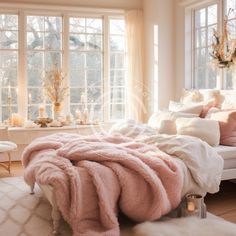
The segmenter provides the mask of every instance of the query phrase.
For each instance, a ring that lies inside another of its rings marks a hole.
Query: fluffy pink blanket
[[[23,152],[22,161],[25,171],[25,181],[30,185],[36,181],[41,184],[52,185],[56,194],[57,203],[64,218],[72,227],[74,235],[79,236],[93,236],[97,235],[110,236],[119,236],[119,224],[117,218],[118,211],[120,211],[130,218],[136,221],[155,220],[177,207],[181,199],[181,191],[183,183],[183,175],[171,157],[164,153],[154,146],[136,142],[132,139],[116,135],[111,136],[105,135],[82,136],[75,134],[56,134],[49,136],[37,139],[30,144]]]

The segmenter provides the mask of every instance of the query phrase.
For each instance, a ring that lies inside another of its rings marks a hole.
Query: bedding
[[[220,137],[220,131],[219,124],[217,121],[208,119],[196,118],[178,118],[176,121],[177,134],[184,135],[188,135],[193,136],[199,138],[207,143],[212,146],[216,146],[219,145]]]
[[[25,169],[24,179],[30,185],[35,182],[52,186],[56,194],[57,203],[64,218],[72,227],[75,236],[105,235],[114,236],[119,235],[119,224],[117,219],[118,209],[130,218],[137,221],[155,220],[177,207],[183,196],[188,192],[199,191],[203,193],[209,192],[213,193],[218,191],[223,165],[223,160],[216,152],[205,143],[192,137],[184,136],[148,135],[142,134],[135,139],[119,134],[103,134],[88,136],[82,136],[75,134],[57,134],[36,139],[23,151],[22,162]]]

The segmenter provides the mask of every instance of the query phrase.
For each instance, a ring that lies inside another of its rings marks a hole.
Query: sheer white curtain
[[[128,71],[127,88],[126,92],[127,96],[127,102],[126,106],[127,108],[127,112],[126,117],[129,118],[134,119],[138,121],[143,121],[144,119],[145,108],[144,105],[144,89],[143,66],[143,15],[142,11],[138,10],[130,10],[125,13],[126,28],[127,44],[128,62],[128,66],[127,71]]]

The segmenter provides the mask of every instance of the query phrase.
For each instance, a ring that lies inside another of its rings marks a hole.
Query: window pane
[[[18,47],[18,32],[16,31],[0,31],[0,48],[3,49],[17,49]]]
[[[125,33],[125,23],[123,19],[111,19],[110,22],[110,34],[119,35],[124,35]]]
[[[216,24],[217,22],[217,5],[215,4],[216,5],[212,5],[208,7],[208,25]]]
[[[18,112],[17,98],[18,74],[18,16],[13,14],[0,14],[0,119],[3,121],[9,118],[11,112]],[[8,104],[10,100],[10,105]]]
[[[234,11],[231,11],[231,15],[230,13],[228,17],[230,18],[228,19],[230,19],[234,18],[236,14],[235,10],[236,8],[236,4],[235,0],[225,0],[224,2],[226,6],[225,8],[225,12],[224,15],[228,15],[230,9],[234,9]]]
[[[36,108],[43,102],[46,106],[48,115],[51,115],[51,102],[48,98],[44,96],[42,86],[42,79],[46,72],[51,70],[55,66],[61,69],[62,65],[62,17],[58,16],[27,16],[27,76],[28,94],[31,94],[31,99],[28,103],[28,109],[32,109],[32,114],[31,118],[34,119],[38,117],[38,112]]]
[[[103,61],[103,20],[99,18],[73,17],[69,17],[69,39],[70,43],[69,62],[70,80],[71,102],[73,103],[70,107],[72,114],[75,114],[75,109],[80,109],[82,113],[84,108],[80,105],[82,93],[85,98],[85,107],[87,107],[90,114],[90,110],[94,107],[91,104],[95,102],[101,104],[98,112],[101,121],[102,114],[101,103],[102,89],[103,77],[102,79]],[[96,109],[94,108],[94,114]]]
[[[69,20],[69,30],[70,32],[81,33],[85,33],[85,18],[72,18],[72,16]]]
[[[102,33],[102,19],[91,18],[87,18],[86,21],[86,32],[89,33]]]
[[[111,36],[110,39],[110,50],[115,51],[124,51],[125,49],[125,38],[122,36]]]
[[[91,87],[92,86],[101,86],[102,84],[102,72],[99,70],[87,70],[87,85]]]
[[[125,107],[124,103],[125,99],[125,91],[124,87],[125,87],[126,64],[125,37],[125,21],[122,19],[110,19],[110,36],[109,40],[110,52],[110,104],[111,102],[110,109],[110,119],[120,119],[124,118],[125,114]]]
[[[120,119],[124,118],[125,113],[125,109],[123,108],[125,108],[124,104],[111,104],[111,119]]]
[[[69,43],[70,41],[70,49],[84,50],[86,47],[86,42],[85,35],[81,34],[70,34],[69,41],[70,39]]]
[[[85,86],[85,72],[80,70],[70,70],[70,86],[73,87],[79,87],[84,88]]]
[[[204,9],[197,10],[195,14],[195,24],[196,28],[203,27],[206,25],[206,8],[202,8]]]
[[[208,89],[216,87],[216,74],[214,70],[211,66],[211,59],[212,59],[210,55],[213,37],[213,29],[217,30],[217,6],[218,5],[214,4],[209,6],[195,11],[195,26],[194,30],[195,36],[195,41],[194,62],[195,60],[194,67],[194,87],[197,89]]]
[[[110,82],[112,87],[117,86],[124,86],[125,83],[124,79],[125,81],[125,71],[123,70],[111,70],[110,73]]]
[[[111,69],[123,69],[125,67],[125,63],[124,58],[125,60],[125,55],[120,53],[111,53],[110,60],[110,65]]]
[[[18,16],[16,15],[4,14],[0,14],[0,29],[3,30],[16,30],[17,32],[18,28]]]

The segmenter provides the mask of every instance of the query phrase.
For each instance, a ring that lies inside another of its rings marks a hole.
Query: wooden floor
[[[223,181],[220,187],[220,191],[218,193],[214,194],[208,194],[205,199],[206,204],[207,206],[207,210],[213,214],[221,217],[225,219],[234,223],[236,223],[236,183],[233,183],[229,181]],[[0,168],[0,178],[14,176],[22,176],[23,174],[23,168],[21,164],[21,162],[12,162],[12,171],[10,175],[6,170],[1,167]]]

